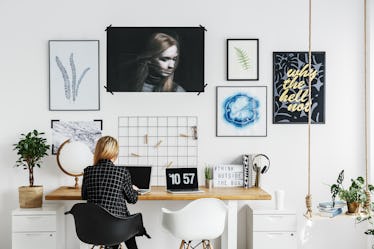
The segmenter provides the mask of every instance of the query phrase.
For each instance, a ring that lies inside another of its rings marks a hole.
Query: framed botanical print
[[[54,111],[91,111],[100,109],[99,84],[99,40],[49,40],[49,47],[49,110]]]
[[[240,81],[255,80],[259,80],[259,39],[227,39],[227,81]]]
[[[273,52],[273,124],[304,124],[308,123],[309,110],[311,113],[311,123],[321,124],[325,123],[325,75],[326,71],[325,52],[312,52],[311,72],[309,72],[309,63],[308,52]],[[309,100],[309,74],[312,81],[311,104]]]
[[[217,87],[216,96],[217,94],[216,127],[216,137],[267,137],[267,86],[254,86],[242,87],[236,86],[232,87],[226,86],[221,87]]]

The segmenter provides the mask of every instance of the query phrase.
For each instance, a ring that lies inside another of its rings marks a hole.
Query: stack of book
[[[325,202],[319,203],[318,207],[319,213],[320,211],[320,216],[325,217],[329,217],[331,218],[336,216],[342,213],[343,211],[343,209],[346,205],[346,203],[342,201],[336,201],[334,206],[332,202]]]

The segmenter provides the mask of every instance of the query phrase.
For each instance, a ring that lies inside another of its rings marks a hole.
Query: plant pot
[[[360,203],[356,202],[348,203],[347,201],[348,213],[358,213],[359,211]]]
[[[42,206],[43,192],[43,186],[32,186],[34,187],[26,186],[22,186],[18,188],[19,192],[19,202],[20,208],[37,208]]]
[[[205,179],[205,186],[208,190],[209,189],[213,188],[213,180],[211,179]]]

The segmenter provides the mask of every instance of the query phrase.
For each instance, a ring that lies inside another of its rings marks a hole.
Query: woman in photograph
[[[125,167],[116,167],[113,162],[117,159],[119,148],[118,142],[115,138],[108,136],[104,136],[99,139],[96,145],[94,156],[93,166],[89,166],[84,169],[82,188],[82,199],[100,206],[116,217],[126,217],[130,215],[126,205],[126,201],[133,204],[137,202],[138,198],[138,188],[132,184],[130,174]],[[134,237],[124,242],[128,249],[137,249],[135,237]],[[109,247],[117,249],[120,245]]]
[[[178,65],[180,52],[179,51],[179,44],[177,40],[171,36],[164,33],[153,33],[151,36],[146,46],[145,50],[137,59],[137,67],[135,79],[135,91],[148,92],[186,92],[183,88],[174,81],[174,73]]]

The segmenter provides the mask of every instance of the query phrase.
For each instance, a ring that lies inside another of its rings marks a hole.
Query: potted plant
[[[205,176],[205,184],[206,188],[210,189],[211,188],[213,187],[213,168],[214,167],[206,166],[204,170]]]
[[[332,185],[330,190],[332,194],[332,200],[334,205],[335,201],[335,197],[338,195],[340,199],[346,201],[348,209],[348,213],[357,213],[362,205],[366,202],[367,198],[365,191],[366,191],[365,181],[363,177],[359,176],[355,179],[351,179],[351,184],[348,189],[343,188],[344,173],[343,169],[338,176],[337,183]],[[374,188],[371,184],[368,185],[369,191],[372,191]]]
[[[16,163],[17,167],[21,166],[24,170],[28,170],[29,176],[29,186],[23,186],[19,187],[19,202],[21,208],[27,208],[42,207],[43,190],[43,186],[34,186],[34,167],[36,166],[40,168],[40,165],[43,158],[48,155],[47,152],[50,147],[47,143],[47,140],[40,136],[45,134],[34,129],[33,131],[26,134],[21,134],[21,138],[17,143],[13,145],[14,149],[19,157]]]

